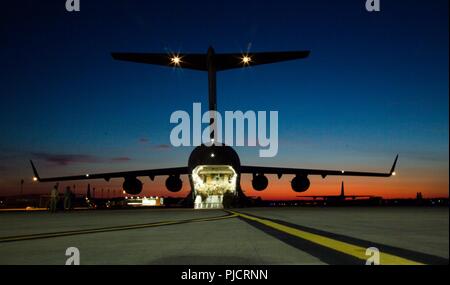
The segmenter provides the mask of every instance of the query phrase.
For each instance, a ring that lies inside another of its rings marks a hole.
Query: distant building
[[[164,198],[162,197],[125,197],[125,203],[127,206],[136,207],[155,207],[164,206]]]
[[[422,194],[421,192],[417,192],[416,197],[417,200],[422,200],[423,199]]]

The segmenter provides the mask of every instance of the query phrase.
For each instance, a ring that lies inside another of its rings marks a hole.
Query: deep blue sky
[[[191,110],[193,102],[202,102],[207,107],[206,73],[113,61],[109,53],[113,51],[161,52],[167,51],[204,52],[212,44],[218,52],[258,51],[311,50],[310,59],[224,72],[218,75],[218,110],[279,110],[279,154],[276,158],[260,159],[256,149],[236,148],[244,164],[266,164],[303,167],[340,167],[376,170],[388,166],[396,153],[400,153],[406,188],[415,187],[407,195],[420,191],[448,195],[448,47],[448,1],[381,1],[381,13],[367,13],[364,0],[344,1],[133,1],[128,0],[106,1],[81,0],[81,13],[65,12],[65,0],[43,1],[20,0],[2,3],[0,19],[0,59],[2,66],[0,81],[1,104],[0,109],[0,190],[7,191],[22,177],[32,176],[26,159],[34,158],[46,176],[91,171],[108,171],[185,165],[191,148],[172,149],[167,147],[171,128],[169,117],[174,110]]]

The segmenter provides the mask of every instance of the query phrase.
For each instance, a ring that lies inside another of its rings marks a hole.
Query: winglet
[[[390,175],[393,176],[391,175],[395,175],[395,169],[397,162],[399,154],[398,156],[398,153],[394,161],[394,162],[390,171]]]
[[[34,177],[33,180],[41,181],[39,180],[41,180],[34,164],[31,159],[30,162],[34,173]]]

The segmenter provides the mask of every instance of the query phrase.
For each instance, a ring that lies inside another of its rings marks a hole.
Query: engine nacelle
[[[136,195],[142,192],[142,182],[139,180],[135,178],[126,178],[123,184],[123,188],[127,194]]]
[[[182,188],[182,181],[178,176],[170,175],[166,180],[165,184],[167,189],[172,192],[179,192]]]
[[[255,191],[262,191],[266,189],[268,185],[268,178],[263,174],[256,174],[258,175],[254,175],[252,181],[252,185]]]
[[[291,186],[294,192],[302,192],[306,191],[309,187],[310,185],[310,181],[307,176],[304,176],[298,175],[294,177],[291,182]]]

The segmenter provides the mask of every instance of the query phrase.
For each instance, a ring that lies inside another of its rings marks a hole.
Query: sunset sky
[[[274,110],[279,112],[279,152],[274,158],[259,158],[257,147],[235,147],[243,165],[250,165],[378,171],[388,171],[398,152],[397,176],[391,178],[311,177],[311,187],[305,195],[339,194],[341,180],[345,182],[346,194],[379,195],[386,197],[414,197],[418,191],[425,197],[448,197],[449,189],[449,77],[448,0],[420,1],[382,1],[381,12],[367,13],[364,0],[344,1],[309,0],[305,1],[199,1],[81,0],[81,12],[66,13],[65,0],[43,1],[20,0],[3,2],[0,12],[0,59],[2,67],[0,81],[0,196],[19,193],[21,179],[25,180],[24,193],[42,193],[50,190],[52,184],[34,184],[28,160],[32,158],[43,177],[50,176],[186,166],[192,147],[173,148],[170,144],[170,114],[177,110],[191,111],[193,102],[201,102],[205,111],[207,104],[207,73],[116,61],[111,58],[110,52],[205,52],[210,44],[218,52],[311,50],[311,56],[306,59],[218,73],[218,111]],[[242,185],[246,194],[267,199],[293,199],[297,194],[290,189],[291,176],[287,175],[280,179],[270,176],[269,188],[260,193],[252,190],[249,176],[244,176]],[[175,196],[164,188],[164,177],[159,177],[153,182],[144,177],[144,195]],[[91,188],[121,189],[122,179],[109,181],[91,181]],[[85,192],[87,181],[64,184],[75,185],[78,193]],[[188,183],[184,183],[184,190],[176,195],[181,196],[188,194]]]

